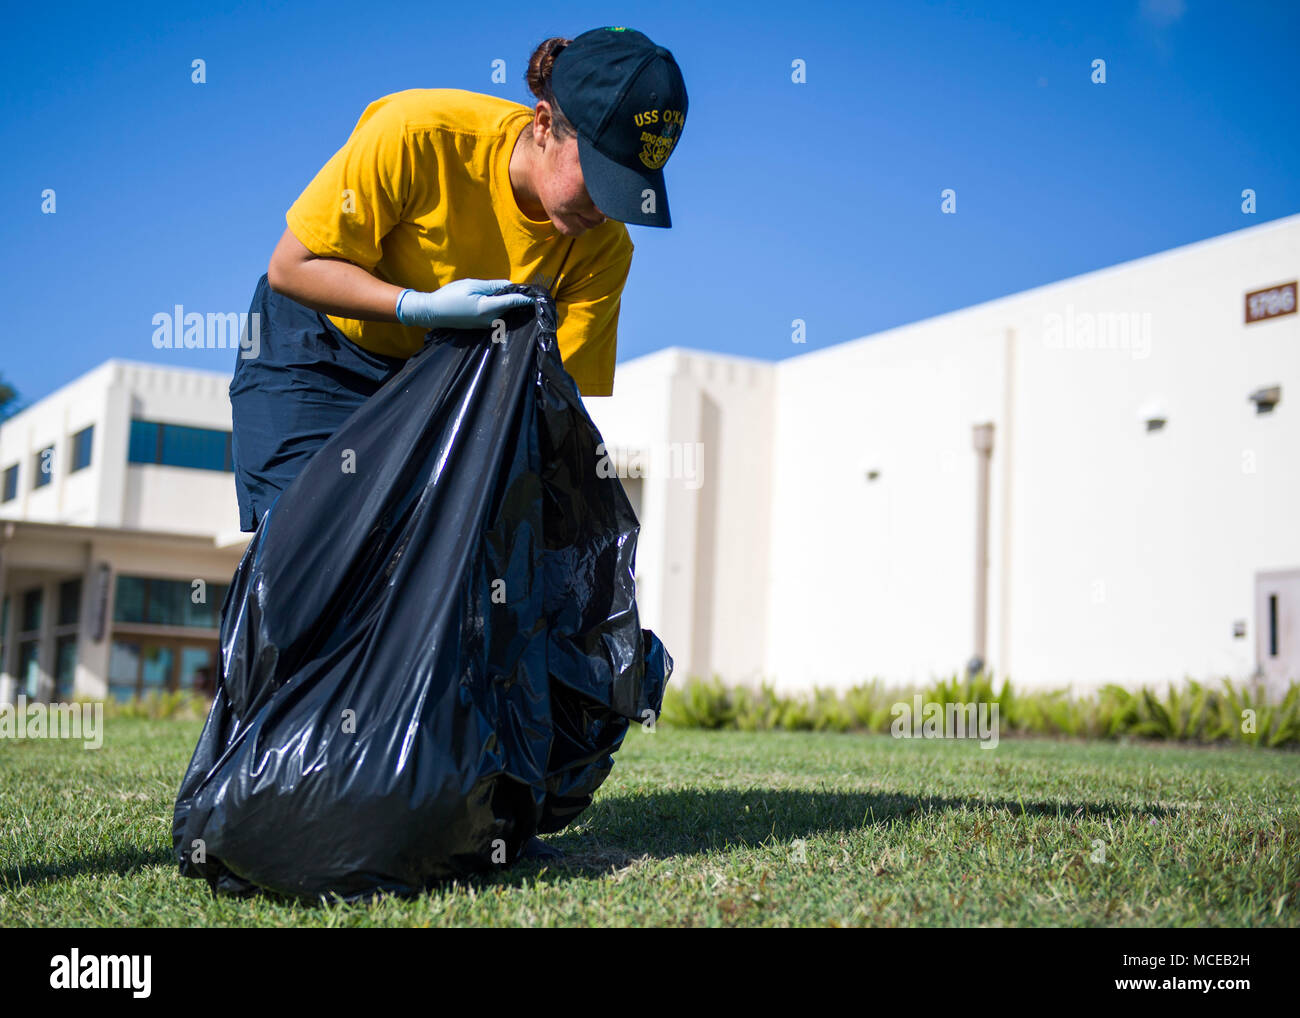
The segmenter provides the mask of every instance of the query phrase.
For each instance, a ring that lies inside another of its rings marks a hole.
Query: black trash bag
[[[182,875],[206,878],[215,893],[273,892],[302,899],[418,893],[437,881],[513,864],[532,835],[564,829],[592,802],[630,725],[656,720],[673,663],[657,636],[640,628],[633,581],[638,522],[618,478],[601,466],[600,438],[558,353],[554,302],[544,289],[514,284],[535,302],[506,314],[504,342],[493,342],[489,329],[430,332],[424,347],[319,450],[266,514],[241,560],[222,609],[219,689],[174,805],[173,848]]]

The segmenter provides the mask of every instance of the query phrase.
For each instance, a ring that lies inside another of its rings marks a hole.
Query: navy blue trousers
[[[266,274],[258,282],[250,308],[250,331],[254,320],[259,323],[260,339],[256,357],[245,357],[243,348],[238,352],[235,371],[229,389],[233,417],[232,455],[242,531],[254,531],[268,509],[316,451],[338,430],[339,426],[405,364],[405,360],[368,352],[351,341],[324,315],[271,290]]]

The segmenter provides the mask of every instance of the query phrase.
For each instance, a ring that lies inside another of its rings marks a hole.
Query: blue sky
[[[544,4],[327,3],[24,5],[7,13],[0,184],[10,201],[0,261],[8,314],[0,371],[31,402],[111,356],[230,371],[231,351],[157,351],[151,344],[153,314],[179,305],[202,312],[244,311],[284,224],[283,213],[376,97],[409,87],[460,87],[529,102],[522,78],[527,56],[542,38],[609,24],[635,27],[675,52],[691,97],[686,129],[666,169],[674,228],[629,228],[637,250],[623,302],[619,360],[676,344],[769,359],[783,358],[1300,211],[1299,5],[1168,0],[1048,3],[774,3]],[[957,215],[939,213],[943,188],[958,192]],[[790,322],[807,321],[807,346],[792,345]],[[506,59],[509,83],[490,82],[491,61]],[[41,214],[41,194],[50,187],[58,194],[55,215]],[[1257,191],[1258,214],[1242,214],[1240,192]],[[1107,84],[1089,81],[1095,58],[1106,60]],[[206,60],[207,83],[189,80],[194,58]],[[806,61],[807,84],[790,82],[794,59]]]

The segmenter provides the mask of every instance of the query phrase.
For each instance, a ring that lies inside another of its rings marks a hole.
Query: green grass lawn
[[[173,796],[201,726],[188,721],[111,720],[98,752],[55,740],[0,741],[0,925],[230,925],[952,925],[1297,926],[1300,911],[1300,753],[1252,749],[1005,739],[991,751],[970,742],[911,740],[849,734],[711,732],[668,728],[630,731],[612,774],[579,824],[549,839],[568,852],[563,863],[524,863],[490,878],[444,886],[417,899],[312,907],[254,899],[214,899],[203,881],[181,878],[170,858]]]

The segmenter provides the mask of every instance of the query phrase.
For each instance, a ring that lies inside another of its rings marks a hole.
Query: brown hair
[[[576,131],[562,112],[551,88],[551,75],[555,58],[573,40],[561,37],[551,37],[539,44],[530,58],[526,75],[527,86],[534,96],[548,103],[552,112],[552,131],[557,139],[561,141],[571,136],[576,136]]]

